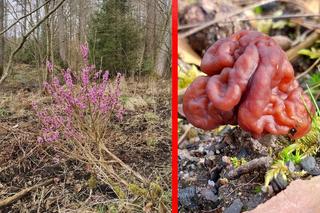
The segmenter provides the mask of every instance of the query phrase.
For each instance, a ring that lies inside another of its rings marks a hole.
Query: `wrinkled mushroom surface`
[[[185,93],[183,103],[183,109],[188,121],[197,127],[207,130],[213,129],[221,125],[228,124],[238,124],[243,129],[251,133],[254,137],[258,138],[265,134],[285,135],[288,134],[293,138],[298,138],[303,136],[310,130],[311,124],[311,119],[309,113],[314,113],[314,108],[309,98],[303,91],[294,77],[294,71],[284,51],[270,37],[258,32],[252,31],[241,31],[234,34],[228,38],[219,40],[206,51],[201,63],[201,70],[208,75],[199,77],[193,81]]]

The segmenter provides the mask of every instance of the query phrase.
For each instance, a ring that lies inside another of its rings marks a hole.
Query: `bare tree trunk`
[[[158,51],[155,64],[155,70],[156,74],[160,76],[164,76],[166,73],[167,75],[166,70],[169,70],[167,65],[168,61],[170,53],[171,41],[170,37],[171,35],[171,27],[170,22],[171,24],[171,18],[170,13],[171,15],[171,10],[172,9],[168,10],[167,19],[165,22],[165,24],[163,36],[160,48],[159,47]]]
[[[154,55],[154,51],[156,47],[155,38],[155,16],[156,0],[150,0],[148,1],[147,2],[147,6],[146,11],[147,9],[146,28],[145,40],[144,59],[144,63],[147,63],[150,67],[151,69],[154,65],[154,60],[155,56]]]
[[[37,10],[36,13],[36,23],[38,23],[40,19],[40,10]],[[37,40],[40,40],[40,29],[42,28],[37,28],[36,31],[36,36]],[[38,8],[40,4],[40,0],[36,0],[36,8]]]
[[[46,21],[46,28],[45,26],[46,34],[46,61],[50,61],[51,63],[55,63],[52,60],[52,34],[51,29],[50,16]],[[51,75],[48,69],[47,68],[45,73],[44,71],[44,77],[43,79],[48,82],[51,81]],[[45,5],[45,14],[46,16],[49,12],[49,10],[50,4],[46,4],[48,5]]]
[[[22,8],[24,17],[27,13],[27,0],[24,0],[23,3]],[[23,25],[22,30],[23,28],[23,34],[25,34],[27,29],[27,18],[24,18],[23,21]]]
[[[4,38],[4,34],[3,34],[1,35],[0,36],[0,78],[3,74],[4,62],[4,44],[5,46]],[[4,0],[0,0],[0,30],[1,32],[4,28],[5,17],[4,12]]]
[[[67,63],[67,37],[65,27],[67,26],[66,23],[66,18],[64,14],[64,6],[63,6],[59,9],[58,16],[58,36],[59,50],[59,54],[62,61],[66,66]]]

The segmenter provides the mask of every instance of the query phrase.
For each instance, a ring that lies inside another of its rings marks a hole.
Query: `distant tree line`
[[[160,76],[168,75],[170,68],[170,61],[171,43],[170,39],[171,19],[171,0],[165,0],[0,0],[0,84],[14,72],[14,64],[26,63],[43,70],[41,80],[48,80],[49,76],[45,68],[45,63],[48,59],[60,68],[70,67],[75,70],[79,69],[81,62],[79,47],[83,42],[88,42],[91,50],[90,59],[97,67],[114,72],[122,72],[129,76],[135,76],[155,73]]]

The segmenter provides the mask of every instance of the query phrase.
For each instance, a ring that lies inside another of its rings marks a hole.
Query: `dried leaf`
[[[178,53],[180,58],[185,62],[190,64],[194,64],[200,66],[201,60],[200,56],[193,50],[186,39],[179,39],[178,44]]]

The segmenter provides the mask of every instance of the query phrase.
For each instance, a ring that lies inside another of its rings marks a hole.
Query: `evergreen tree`
[[[89,36],[89,43],[92,55],[91,59],[93,60],[97,67],[109,70],[113,74],[116,72],[120,72],[129,74],[133,74],[138,68],[138,60],[141,41],[141,30],[139,25],[129,12],[127,0],[103,0],[102,8],[96,13],[92,19]]]

